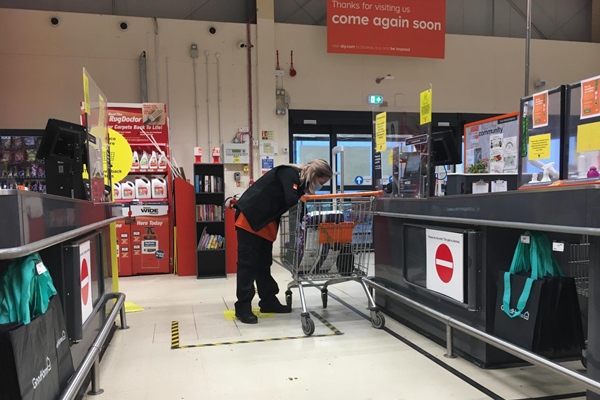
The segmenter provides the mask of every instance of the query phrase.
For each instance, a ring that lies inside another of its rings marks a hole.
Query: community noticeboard
[[[383,55],[445,59],[445,38],[446,0],[380,0],[364,1],[342,0],[327,0],[327,30],[328,52],[333,53]]]

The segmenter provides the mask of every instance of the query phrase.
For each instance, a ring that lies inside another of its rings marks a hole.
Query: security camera
[[[245,42],[241,41],[239,41],[238,44],[238,48],[240,49],[244,49],[248,46],[247,45]]]
[[[60,25],[60,21],[58,17],[52,17],[50,20],[51,25],[55,27],[58,27]]]
[[[122,31],[127,31],[128,29],[128,24],[125,22],[120,22],[119,27]]]
[[[212,25],[209,29],[209,33],[212,35],[215,35],[217,33],[217,29],[213,26]]]

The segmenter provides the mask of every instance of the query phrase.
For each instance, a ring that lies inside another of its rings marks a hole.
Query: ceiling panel
[[[284,23],[298,11],[299,11],[301,7],[296,1],[292,0],[279,0],[275,2],[274,7],[275,21]]]
[[[326,16],[327,12],[327,0],[311,0],[303,7],[306,12],[310,15],[317,21]]]

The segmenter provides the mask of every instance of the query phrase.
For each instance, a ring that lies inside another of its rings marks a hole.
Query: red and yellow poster
[[[585,119],[592,118],[600,116],[599,90],[599,86],[600,76],[582,81],[581,84],[581,119]]]
[[[343,0],[328,0],[327,13],[328,17],[327,30],[328,53],[383,55],[445,59],[445,36],[446,0],[377,0],[365,1]]]
[[[539,93],[533,96],[533,128],[545,127],[548,126],[548,93],[546,90],[545,92]]]

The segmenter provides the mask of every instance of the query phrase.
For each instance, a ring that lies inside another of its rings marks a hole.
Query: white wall
[[[148,57],[148,81],[150,101],[167,102],[170,110],[172,134],[172,154],[191,176],[192,148],[196,143],[192,60],[189,55],[190,44],[196,43],[201,51],[196,69],[197,77],[198,120],[200,144],[208,155],[205,49],[211,52],[209,63],[210,118],[213,145],[218,137],[216,67],[215,52],[221,53],[222,121],[223,140],[230,140],[239,127],[248,125],[247,76],[247,53],[237,48],[237,42],[246,38],[246,25],[174,20],[159,20],[159,86],[157,80],[154,26],[151,19],[128,17],[129,30],[123,33],[117,26],[123,17],[0,9],[0,101],[0,128],[42,128],[49,117],[78,121],[78,105],[82,98],[82,68],[86,67],[111,102],[140,102],[138,56],[145,50]],[[299,74],[295,77],[286,76],[282,83],[291,98],[291,107],[297,109],[370,110],[366,100],[368,94],[382,94],[393,106],[414,108],[423,85],[431,82],[434,92],[433,111],[499,113],[516,111],[524,86],[524,39],[447,35],[446,60],[432,60],[395,57],[326,54],[326,27],[283,24],[263,24],[259,18],[259,25],[253,27],[255,133],[275,129],[280,148],[288,145],[287,117],[276,117],[270,93],[276,79],[269,83],[269,76],[274,69],[274,55],[268,50],[273,46],[280,51],[282,68],[289,70],[289,51],[294,50],[294,65]],[[588,43],[533,41],[531,80],[545,79],[551,87],[600,74],[600,45]],[[397,78],[377,85],[374,79],[389,73]],[[238,191],[231,181],[233,169],[228,170],[228,195]],[[61,25],[56,29],[49,24],[49,17],[60,15]],[[263,35],[274,35],[273,40],[256,41],[256,28]],[[218,27],[218,35],[210,36],[207,31],[209,24]],[[276,161],[283,162],[288,156],[280,155]],[[256,53],[263,54],[257,62]]]

